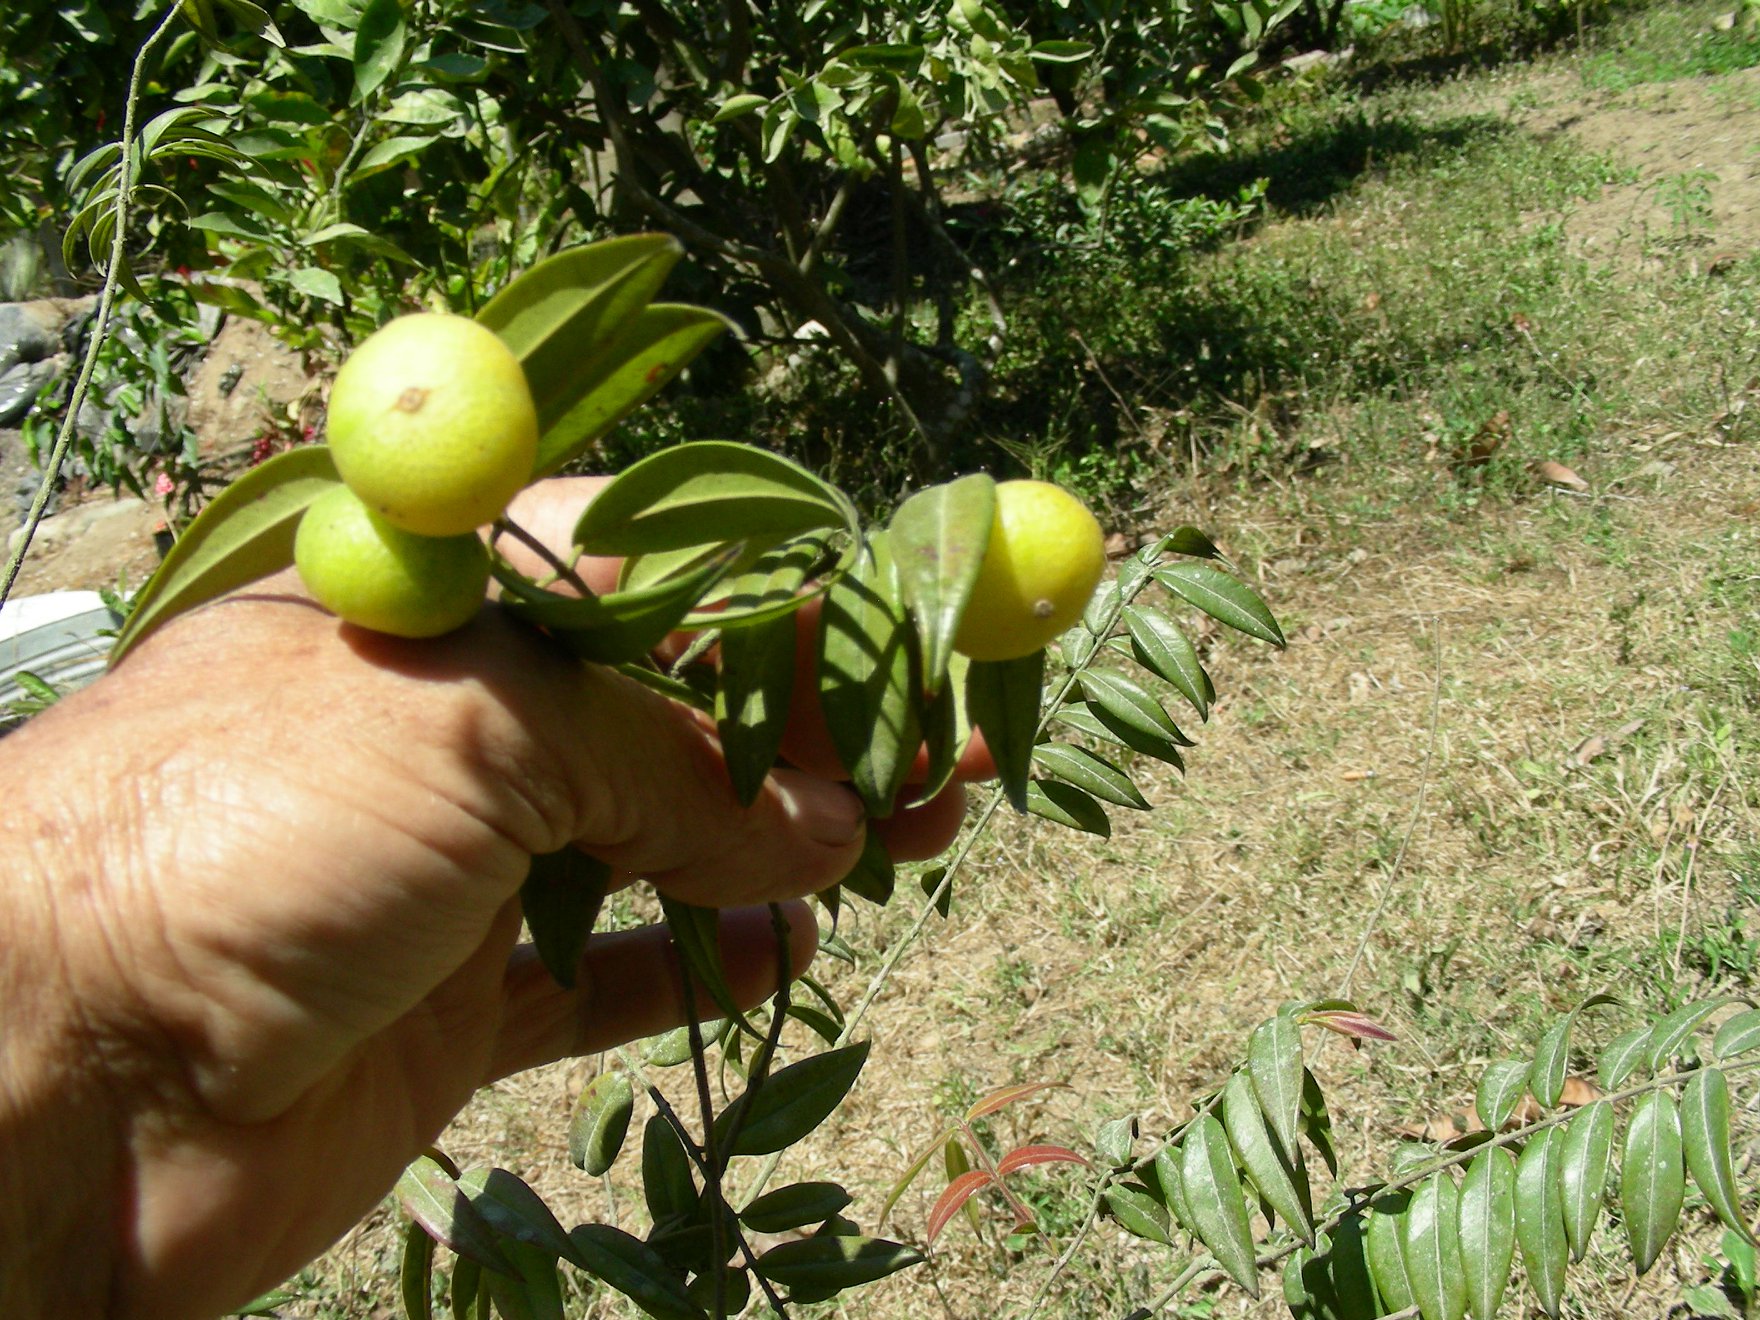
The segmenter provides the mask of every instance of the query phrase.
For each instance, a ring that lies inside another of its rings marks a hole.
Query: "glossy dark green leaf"
[[[1109,634],[1116,619],[1116,612],[1122,604],[1122,596],[1116,581],[1103,579],[1098,585],[1085,606],[1081,621],[1084,628],[1097,639],[1103,639]]]
[[[464,1171],[457,1184],[469,1197],[473,1207],[501,1238],[504,1249],[509,1242],[529,1245],[546,1254],[550,1260],[571,1257],[571,1249],[562,1226],[536,1191],[506,1169],[480,1167]]]
[[[694,984],[705,992],[728,1019],[747,1032],[754,1035],[727,983],[719,949],[719,914],[716,910],[687,905],[661,893],[660,902],[663,914],[678,953]]]
[[[459,1257],[455,1262],[449,1283],[450,1309],[454,1320],[492,1320],[493,1305],[487,1290],[483,1285],[483,1269],[477,1262],[466,1257]]]
[[[433,1265],[436,1243],[416,1222],[412,1221],[405,1226],[399,1276],[399,1294],[405,1320],[429,1320],[433,1314],[432,1301]]]
[[[955,635],[988,546],[994,518],[995,482],[986,474],[978,473],[920,491],[901,503],[889,524],[889,536],[897,568],[902,598],[915,621],[923,645],[925,691],[939,692],[945,677]]]
[[[1411,1200],[1410,1193],[1400,1192],[1375,1201],[1367,1218],[1365,1235],[1366,1253],[1370,1272],[1384,1315],[1406,1310],[1416,1304],[1404,1261],[1404,1217]]]
[[[923,783],[919,790],[921,801],[937,795],[951,783],[971,736],[971,725],[964,711],[968,664],[957,658],[941,688],[924,702],[920,717],[924,742],[926,766]]]
[[[1200,530],[1188,525],[1182,525],[1139,551],[1137,556],[1152,564],[1165,555],[1180,555],[1199,558],[1213,559],[1220,558],[1220,552],[1210,538]]]
[[[1652,1070],[1658,1070],[1673,1059],[1701,1024],[1720,1009],[1736,1001],[1729,997],[1719,997],[1713,999],[1687,1005],[1666,1016],[1654,1025],[1651,1036],[1649,1063]]]
[[[1044,657],[1042,651],[1018,659],[992,662],[974,661],[969,666],[966,686],[967,706],[972,723],[981,731],[995,763],[1002,788],[1018,811],[1027,812],[1031,761],[1040,718]]]
[[[1192,746],[1191,741],[1184,736],[1159,702],[1138,683],[1117,671],[1090,668],[1080,672],[1079,683],[1090,706],[1101,720],[1109,726],[1132,729],[1150,737],[1164,737],[1182,746]]]
[[[1560,1187],[1565,1227],[1573,1259],[1581,1261],[1586,1251],[1601,1209],[1611,1165],[1614,1129],[1614,1116],[1611,1102],[1602,1099],[1580,1110],[1564,1128],[1560,1143]]]
[[[573,391],[569,380],[577,368],[629,324],[652,299],[684,250],[673,237],[659,234],[636,234],[579,246],[542,261],[512,281],[478,311],[475,319],[496,333],[522,362],[538,409],[541,431],[566,411]]]
[[[308,505],[340,481],[326,446],[306,446],[282,453],[248,471],[217,494],[183,533],[135,599],[134,606],[108,657],[112,667],[145,637],[173,617],[292,564],[292,546],[299,519]]]
[[[1622,1159],[1620,1194],[1626,1232],[1637,1272],[1642,1275],[1654,1263],[1678,1223],[1685,1187],[1682,1138],[1679,1114],[1672,1096],[1666,1091],[1654,1091],[1639,1099],[1629,1119]]]
[[[1461,1320],[1467,1307],[1468,1289],[1461,1253],[1459,1193],[1447,1172],[1437,1172],[1416,1188],[1405,1218],[1403,1252],[1407,1279],[1423,1320]]]
[[[1720,1069],[1707,1069],[1690,1078],[1682,1094],[1680,1113],[1685,1163],[1699,1189],[1727,1227],[1753,1241],[1741,1204],[1732,1158],[1728,1081]]]
[[[498,560],[493,563],[494,575],[503,588],[502,607],[516,617],[548,631],[577,656],[599,663],[619,665],[645,656],[675,629],[703,594],[732,566],[740,548],[731,546],[703,558],[689,570],[672,579],[637,589],[582,598],[564,595],[533,586]]]
[[[879,831],[870,829],[865,836],[863,850],[852,869],[840,879],[839,888],[877,905],[883,905],[890,901],[895,886],[896,868]]]
[[[917,1250],[894,1242],[859,1236],[819,1236],[783,1243],[764,1252],[757,1260],[757,1273],[796,1294],[809,1293],[819,1298],[841,1289],[869,1283],[925,1260]]]
[[[355,105],[361,104],[395,72],[402,60],[407,40],[407,29],[401,0],[369,0],[361,14],[354,33],[353,64],[354,86],[352,100]]]
[[[805,469],[783,457],[742,444],[704,440],[662,450],[630,466],[596,496],[576,524],[573,543],[587,554],[627,556],[681,550],[738,541],[769,545],[822,528],[855,527],[857,521],[844,496]]]
[[[533,479],[552,474],[583,453],[615,425],[661,389],[731,325],[721,315],[699,307],[654,303],[641,308],[630,325],[578,366],[569,381],[573,397],[566,410],[542,427]]]
[[[1503,1128],[1521,1098],[1526,1087],[1531,1065],[1522,1061],[1510,1059],[1497,1061],[1489,1066],[1481,1078],[1476,1093],[1475,1104],[1480,1120],[1488,1131],[1497,1132]]]
[[[690,1216],[697,1210],[700,1195],[693,1171],[692,1161],[672,1123],[661,1114],[650,1116],[644,1125],[641,1158],[642,1186],[650,1218],[657,1224],[669,1219]]]
[[[1198,657],[1195,647],[1173,621],[1156,610],[1133,604],[1123,608],[1123,620],[1130,635],[1133,651],[1139,663],[1175,687],[1195,708],[1201,719],[1207,720],[1210,707],[1215,698],[1213,686]]]
[[[1557,1320],[1568,1257],[1568,1241],[1565,1230],[1559,1173],[1562,1136],[1557,1129],[1547,1129],[1531,1137],[1518,1160],[1516,1174],[1516,1234],[1529,1282],[1541,1307]]]
[[[505,1250],[517,1269],[517,1277],[495,1274],[485,1276],[484,1281],[498,1314],[505,1320],[566,1320],[555,1253],[528,1243],[516,1240],[506,1243]]]
[[[1184,1188],[1181,1148],[1177,1146],[1163,1146],[1156,1154],[1153,1166],[1153,1173],[1174,1224],[1189,1235],[1196,1236],[1195,1218]]]
[[[1110,821],[1103,806],[1082,790],[1061,781],[1032,779],[1027,788],[1027,813],[1064,826],[1104,838],[1110,836]]]
[[[1467,1304],[1476,1320],[1493,1320],[1507,1287],[1516,1246],[1515,1164],[1507,1151],[1498,1147],[1481,1151],[1468,1166],[1461,1190],[1460,1211],[1461,1257],[1465,1276]]]
[[[657,1067],[671,1067],[689,1061],[691,1057],[690,1032],[688,1026],[681,1026],[650,1038],[644,1045],[642,1056],[643,1062]],[[705,1041],[716,1039],[726,1024],[722,1018],[701,1024],[700,1033]]]
[[[826,593],[820,616],[818,675],[820,701],[833,747],[851,776],[851,783],[872,816],[888,817],[922,740],[919,717],[920,677],[911,630],[904,617],[885,539],[876,536],[848,573]]]
[[[1610,1091],[1618,1090],[1649,1057],[1651,1030],[1649,1026],[1642,1026],[1621,1033],[1603,1051],[1598,1062],[1598,1078],[1603,1089]]]
[[[1339,1168],[1332,1132],[1331,1120],[1319,1083],[1310,1070],[1304,1067],[1299,1122],[1300,1131],[1316,1149],[1331,1174],[1336,1178]]]
[[[707,1313],[690,1298],[683,1283],[651,1246],[610,1225],[588,1224],[573,1228],[568,1235],[582,1270],[633,1300],[652,1320],[707,1320]]]
[[[1120,1182],[1107,1187],[1104,1196],[1108,1212],[1124,1231],[1134,1236],[1166,1245],[1172,1245],[1171,1225],[1168,1210],[1145,1189],[1135,1184]]]
[[[1248,635],[1280,647],[1287,645],[1282,632],[1264,601],[1252,590],[1235,578],[1207,564],[1178,563],[1155,570],[1154,576],[1161,585],[1216,620]]]
[[[788,1016],[807,1025],[819,1038],[828,1044],[834,1045],[841,1034],[839,1024],[827,1014],[808,1005],[790,1004],[785,1011]]]
[[[742,560],[682,622],[685,629],[715,628],[726,633],[797,612],[805,603],[823,594],[854,561],[857,545],[850,541],[842,554],[832,555],[830,534],[817,532],[787,540],[767,549],[747,564]],[[631,586],[668,575],[666,568],[671,556],[663,554],[626,560],[625,584]]]
[[[1033,763],[1040,770],[1101,800],[1134,809],[1146,810],[1150,807],[1128,775],[1116,765],[1084,749],[1056,743],[1040,743],[1033,749]]]
[[[1257,1298],[1259,1285],[1247,1209],[1224,1127],[1212,1114],[1202,1114],[1189,1125],[1181,1144],[1181,1180],[1197,1234],[1222,1269],[1240,1286]]]
[[[819,1181],[792,1184],[766,1193],[752,1201],[738,1216],[747,1229],[760,1233],[779,1233],[823,1222],[842,1212],[852,1201],[850,1194],[837,1183]]]
[[[633,1112],[634,1093],[628,1078],[620,1072],[603,1072],[583,1089],[572,1110],[569,1134],[569,1154],[576,1167],[593,1176],[600,1176],[607,1172],[621,1150]]]
[[[520,895],[522,911],[538,955],[551,976],[562,988],[573,989],[581,959],[605,897],[611,868],[603,862],[571,846],[551,854],[534,856]]]
[[[1573,1018],[1568,1015],[1550,1027],[1542,1036],[1528,1074],[1528,1088],[1543,1107],[1550,1108],[1556,1106],[1561,1095],[1568,1066],[1569,1050],[1569,1035]]]
[[[1299,1024],[1292,1018],[1280,1014],[1260,1024],[1250,1036],[1248,1051],[1248,1072],[1254,1091],[1267,1123],[1289,1157],[1297,1159],[1297,1136],[1301,1117],[1304,1070]]]
[[[1266,1123],[1253,1085],[1245,1071],[1234,1072],[1223,1091],[1222,1112],[1224,1125],[1236,1157],[1260,1196],[1293,1232],[1313,1245],[1311,1194],[1304,1169],[1287,1154]]]
[[[1720,1060],[1728,1060],[1756,1049],[1760,1049],[1760,1010],[1749,1010],[1731,1017],[1720,1026],[1713,1040],[1713,1055]]]
[[[752,626],[726,631],[720,640],[721,660],[716,697],[716,720],[721,746],[736,796],[744,807],[753,804],[777,758],[788,714],[795,679],[797,628],[795,617],[784,614]]]
[[[1286,1260],[1282,1274],[1283,1298],[1293,1320],[1324,1320],[1336,1310],[1336,1301],[1331,1295],[1331,1283],[1325,1272],[1324,1263],[1312,1250],[1302,1246]]]
[[[492,1270],[511,1273],[515,1267],[497,1247],[497,1234],[472,1203],[468,1191],[431,1156],[423,1155],[406,1167],[394,1190],[406,1213],[431,1237],[460,1256],[467,1257]]]
[[[737,1155],[766,1155],[785,1149],[811,1132],[838,1107],[858,1078],[871,1046],[866,1041],[806,1058],[770,1074],[754,1092],[750,1088],[716,1119],[717,1149]]]
[[[1184,763],[1180,743],[1164,735],[1148,733],[1115,720],[1104,720],[1086,702],[1072,702],[1060,707],[1054,718],[1091,737],[1154,757],[1184,772]]]

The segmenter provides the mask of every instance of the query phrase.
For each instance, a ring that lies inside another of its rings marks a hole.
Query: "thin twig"
[[[115,201],[112,210],[114,229],[110,252],[84,358],[41,480],[21,530],[18,546],[8,561],[0,585],[0,606],[9,597],[72,445],[78,419],[96,369],[99,353],[106,339],[121,269],[125,266],[128,217],[135,181],[132,170],[139,92],[149,58],[177,20],[181,10],[174,3],[137,52],[130,74],[121,138]]]
[[[1365,955],[1368,944],[1391,900],[1410,843],[1425,806],[1438,735],[1440,702],[1443,682],[1441,616],[1433,616],[1433,636],[1435,675],[1426,752],[1421,774],[1419,789],[1408,825],[1385,881],[1376,909],[1365,926],[1354,956],[1341,985],[1340,997],[1348,998],[1352,981]]]
[[[495,521],[492,530],[492,539],[503,533],[509,534],[535,553],[552,569],[556,580],[564,581],[581,593],[583,598],[591,598],[595,594],[578,575],[575,567],[564,561],[537,537],[509,518],[503,516]]]

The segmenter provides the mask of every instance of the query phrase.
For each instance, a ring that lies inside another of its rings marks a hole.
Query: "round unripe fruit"
[[[426,639],[454,630],[471,619],[483,605],[489,576],[488,552],[475,533],[432,538],[406,532],[377,517],[352,491],[341,485],[319,497],[304,512],[295,537],[294,558],[303,583],[317,601],[348,623],[401,637]]]
[[[327,438],[342,480],[377,514],[402,530],[435,537],[463,534],[494,520],[531,477],[537,451],[538,425],[535,406],[519,359],[492,331],[465,317],[421,312],[393,320],[365,340],[344,363],[333,385],[329,403]]]
[[[954,649],[974,660],[1010,660],[1038,651],[1078,620],[1099,582],[1105,567],[1104,535],[1096,519],[1075,496],[1051,483],[1018,479],[997,484],[994,522],[980,570],[954,641]]]

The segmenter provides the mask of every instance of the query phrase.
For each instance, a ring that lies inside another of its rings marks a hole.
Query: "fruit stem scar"
[[[1055,611],[1055,604],[1048,599],[1041,599],[1034,602],[1032,606],[1032,613],[1037,617],[1043,619],[1052,617]]]
[[[395,407],[398,411],[410,413],[418,412],[424,405],[429,392],[428,388],[413,386],[403,391],[396,402]]]

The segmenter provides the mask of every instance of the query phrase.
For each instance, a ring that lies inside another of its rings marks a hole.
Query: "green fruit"
[[[974,660],[1013,660],[1041,649],[1078,620],[1102,577],[1106,561],[1103,532],[1092,514],[1076,497],[1051,482],[1018,480],[997,484],[994,521],[979,573],[955,638],[954,649]]]
[[[303,514],[295,538],[294,561],[307,590],[321,604],[348,623],[401,637],[426,638],[449,632],[470,620],[483,605],[489,576],[489,553],[475,534],[429,538],[400,530],[378,517],[347,487],[339,486],[316,499]]]
[[[494,520],[530,478],[537,454],[538,426],[535,407],[520,361],[492,331],[465,317],[425,313],[394,319],[367,339],[343,364],[330,393],[327,436],[341,478],[377,514],[402,530],[436,537],[463,534]]]

